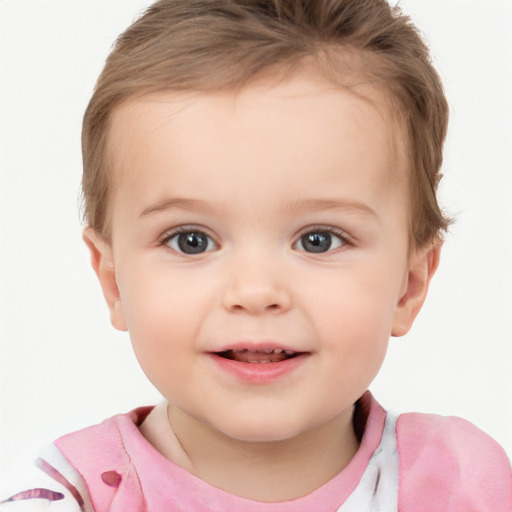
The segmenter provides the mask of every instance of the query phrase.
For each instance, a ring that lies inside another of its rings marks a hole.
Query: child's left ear
[[[409,272],[404,281],[403,292],[395,310],[391,335],[397,337],[405,335],[410,329],[426,298],[430,282],[439,264],[441,247],[441,242],[434,242],[433,244],[414,250],[409,258]]]

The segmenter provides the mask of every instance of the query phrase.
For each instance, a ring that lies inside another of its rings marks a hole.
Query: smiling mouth
[[[282,349],[258,349],[260,350],[252,349],[231,349],[215,353],[221,357],[227,359],[244,363],[274,363],[279,362],[296,357],[301,353]]]

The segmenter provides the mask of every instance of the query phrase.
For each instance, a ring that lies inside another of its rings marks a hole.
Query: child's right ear
[[[117,329],[123,331],[127,331],[125,315],[116,280],[115,266],[114,261],[112,247],[102,234],[90,227],[86,227],[83,231],[83,239],[89,249],[91,256],[91,263],[93,268],[99,279],[105,299],[109,308],[112,325]]]

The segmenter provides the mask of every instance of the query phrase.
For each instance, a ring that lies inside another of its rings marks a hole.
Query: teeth
[[[262,353],[269,354],[274,353],[279,354],[283,352],[287,355],[291,355],[295,353],[294,351],[281,349],[282,348],[275,348],[255,349],[249,348],[251,349],[233,349],[232,352],[237,353],[246,352],[246,351],[250,353]]]
[[[287,350],[280,348],[262,348],[256,349],[252,348],[232,349],[228,349],[218,354],[227,359],[237,361],[241,363],[279,363],[289,358],[294,357],[300,354],[292,350]]]

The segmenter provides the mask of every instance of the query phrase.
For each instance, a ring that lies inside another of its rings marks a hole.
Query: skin
[[[284,81],[250,86],[237,93],[182,95],[168,92],[128,101],[114,113],[108,148],[116,179],[110,207],[111,241],[87,227],[84,234],[116,328],[129,331],[136,356],[148,377],[169,402],[169,419],[196,476],[222,489],[254,500],[277,501],[300,497],[321,486],[346,466],[359,447],[351,423],[354,403],[369,386],[383,362],[390,335],[405,335],[422,305],[439,260],[439,248],[431,246],[410,250],[408,236],[409,209],[406,159],[393,157],[390,123],[372,104],[341,88],[335,88],[306,70]],[[300,366],[271,382],[246,382],[220,369],[210,354],[235,343],[282,345],[304,354]],[[176,228],[204,233],[209,245],[206,251],[190,256],[179,251]],[[332,246],[327,252],[312,253],[302,239],[303,234],[331,232]],[[379,99],[379,91],[365,91]]]

